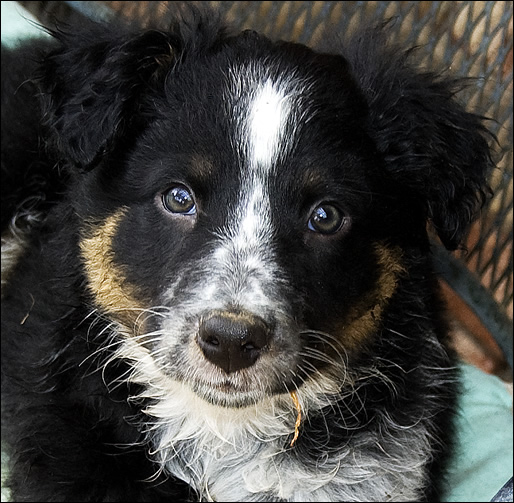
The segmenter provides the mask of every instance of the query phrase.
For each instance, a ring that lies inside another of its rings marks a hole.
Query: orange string
[[[298,413],[297,418],[295,424],[295,429],[294,436],[291,442],[290,446],[293,447],[299,435],[299,429],[301,422],[302,415],[301,414],[301,407],[299,402],[298,397],[295,391],[291,391],[290,394],[292,398],[294,404]]]

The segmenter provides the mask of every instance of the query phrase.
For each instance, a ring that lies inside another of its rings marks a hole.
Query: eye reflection
[[[196,205],[191,191],[183,186],[175,186],[164,193],[162,197],[163,205],[167,211],[177,214],[188,215],[192,215],[196,214]]]
[[[334,205],[327,203],[322,203],[314,209],[310,216],[308,223],[308,229],[315,232],[323,234],[333,234],[340,230],[345,219],[344,214]]]

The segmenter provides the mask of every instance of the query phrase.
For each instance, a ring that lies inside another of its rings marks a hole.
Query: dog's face
[[[185,64],[167,83],[163,93],[154,97],[147,113],[153,118],[128,153],[121,173],[112,187],[93,174],[95,188],[87,194],[100,192],[117,202],[82,241],[85,265],[96,301],[115,316],[143,319],[138,341],[148,349],[159,369],[170,378],[186,382],[203,397],[218,404],[237,405],[252,403],[267,395],[291,391],[320,368],[343,363],[347,351],[360,344],[367,331],[352,327],[361,313],[352,314],[365,294],[370,302],[361,308],[365,312],[384,299],[376,284],[384,273],[377,264],[377,253],[390,253],[374,238],[369,173],[374,171],[373,145],[364,128],[365,105],[342,60],[334,56],[325,63],[336,71],[327,73],[309,50],[303,49],[288,58],[262,50],[248,58],[229,57],[223,53],[201,63]],[[113,253],[113,263],[97,265],[98,257],[108,255],[106,247]],[[129,312],[119,312],[119,299],[128,294]],[[98,277],[115,276],[107,291]]]
[[[406,183],[408,164],[428,162],[423,127],[425,102],[408,116],[419,123],[396,122],[406,106],[397,99],[404,92],[386,84],[385,95],[369,95],[344,57],[317,53],[294,44],[274,44],[249,32],[236,37],[215,36],[203,49],[178,49],[175,39],[154,31],[131,41],[97,41],[97,59],[70,63],[72,50],[49,58],[52,67],[51,120],[64,153],[78,166],[73,203],[82,222],[79,242],[85,275],[94,305],[115,322],[124,357],[137,359],[148,381],[183,383],[208,402],[229,407],[241,407],[300,388],[338,392],[348,364],[374,343],[391,301],[410,265],[409,250],[426,251],[425,223],[428,215],[437,223],[444,208],[436,193],[450,175],[441,173],[427,186],[428,174],[417,172]],[[440,227],[440,235],[458,240],[461,218]],[[84,63],[91,67],[85,85],[72,77]],[[469,184],[456,195],[476,202],[475,187]],[[454,141],[450,137],[434,141]]]

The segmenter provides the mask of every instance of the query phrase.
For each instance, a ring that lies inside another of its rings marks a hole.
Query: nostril
[[[197,342],[205,357],[210,361],[228,373],[252,366],[269,343],[270,337],[270,331],[266,323],[260,318],[249,313],[228,311],[214,311],[207,317],[201,320],[199,328]]]

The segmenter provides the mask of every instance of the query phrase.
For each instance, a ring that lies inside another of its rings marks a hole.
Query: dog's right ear
[[[199,45],[213,44],[223,32],[210,29],[210,33],[198,23],[185,32],[183,27],[168,31],[148,30],[135,33],[104,25],[94,25],[83,31],[74,34],[57,31],[51,33],[60,43],[60,47],[45,57],[39,82],[42,93],[43,107],[43,119],[52,131],[57,147],[70,163],[84,170],[91,169],[107,154],[114,149],[118,140],[138,119],[138,104],[143,93],[162,84],[168,74],[187,51],[197,50]]]
[[[370,134],[382,159],[384,179],[388,185],[388,191],[400,204],[399,208],[410,208],[411,213],[417,215],[410,233],[414,236],[426,235],[426,222],[429,222],[447,249],[454,250],[459,247],[470,225],[489,196],[490,190],[487,181],[494,166],[491,150],[494,137],[487,128],[483,117],[467,111],[456,95],[464,88],[463,79],[452,78],[445,73],[438,74],[422,68],[412,61],[413,51],[404,51],[387,43],[388,30],[391,26],[387,24],[378,28],[365,31],[350,42],[350,64],[368,102],[368,125]]]

